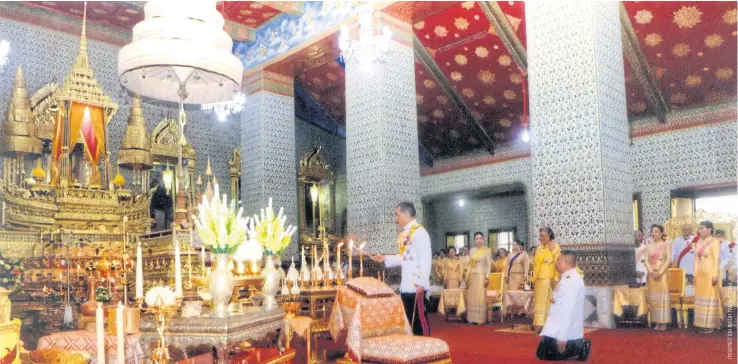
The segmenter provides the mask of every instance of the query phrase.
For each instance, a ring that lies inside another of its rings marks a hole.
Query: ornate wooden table
[[[225,363],[231,348],[238,343],[249,340],[261,340],[284,326],[285,311],[280,307],[270,311],[262,311],[260,307],[250,307],[244,313],[229,316],[225,318],[214,318],[205,313],[200,317],[183,318],[178,316],[167,320],[167,325],[165,336],[167,343],[182,349],[192,346],[206,344],[215,347],[219,363]],[[140,328],[142,334],[141,339],[142,348],[148,359],[150,356],[151,344],[156,343],[158,339],[153,316],[148,315],[142,318]]]

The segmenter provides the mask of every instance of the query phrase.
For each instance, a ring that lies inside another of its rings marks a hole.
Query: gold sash
[[[469,280],[472,271],[478,259],[482,257],[482,255],[489,249],[487,248],[483,248],[478,250],[472,258],[472,259],[466,273],[465,280]]]

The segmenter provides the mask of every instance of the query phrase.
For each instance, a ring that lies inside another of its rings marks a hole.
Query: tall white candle
[[[97,358],[97,364],[105,364],[105,343],[104,320],[104,316],[103,312],[102,303],[98,301],[96,312],[96,336]]]
[[[349,258],[348,265],[348,274],[347,276],[350,280],[353,276],[352,268],[353,246],[353,240],[349,240],[348,255],[348,260]]]
[[[183,297],[182,282],[181,262],[179,241],[177,240],[175,235],[175,249],[174,253],[175,255],[174,259],[175,269],[175,297],[179,297],[179,298]]]
[[[139,240],[138,242],[136,254],[136,294],[135,299],[143,299],[144,296],[143,291],[143,271],[142,254],[142,250],[141,243]]]
[[[117,348],[117,363],[121,364],[125,363],[124,340],[124,305],[119,301],[116,311],[116,326]]]

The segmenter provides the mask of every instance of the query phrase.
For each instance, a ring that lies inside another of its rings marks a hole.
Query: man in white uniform
[[[645,251],[646,245],[644,242],[644,235],[640,230],[636,230],[634,236],[635,234],[635,252],[636,274],[637,282],[642,285],[646,283],[647,279],[647,270],[645,264]]]
[[[724,279],[728,282],[735,282],[736,280],[735,274],[737,265],[736,244],[737,243],[728,241],[725,231],[721,229],[717,229],[715,233],[715,237],[721,240],[720,263],[720,271],[723,279]]]
[[[672,267],[677,268],[684,268],[687,280],[686,296],[694,296],[693,289],[694,259],[695,249],[692,243],[694,237],[692,234],[692,228],[691,224],[684,224],[682,227],[682,236],[675,238],[672,243]]]
[[[402,202],[396,206],[395,211],[396,223],[403,229],[398,238],[398,244],[400,248],[400,254],[390,255],[376,255],[372,258],[377,262],[384,262],[387,268],[401,266],[401,274],[400,293],[408,320],[411,324],[414,335],[430,336],[430,329],[428,325],[426,307],[428,303],[424,293],[430,289],[430,279],[432,252],[429,234],[416,220],[416,211],[414,205],[409,202]]]
[[[556,268],[561,278],[555,290],[547,319],[540,334],[542,338],[539,344],[536,355],[541,360],[557,361],[562,360],[570,360],[587,361],[591,345],[590,341],[583,338],[583,333],[585,286],[582,278],[576,269],[576,256],[573,252],[564,250],[556,261]]]

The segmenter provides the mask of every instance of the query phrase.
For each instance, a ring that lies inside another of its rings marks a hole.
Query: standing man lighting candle
[[[402,202],[395,207],[396,222],[403,230],[398,237],[399,254],[389,255],[374,255],[373,260],[377,262],[384,262],[387,268],[401,266],[401,277],[400,292],[406,314],[415,335],[429,336],[430,332],[425,307],[428,303],[424,293],[430,288],[430,277],[432,253],[429,234],[422,225],[418,224],[416,220],[416,210],[413,204],[409,202]]]

